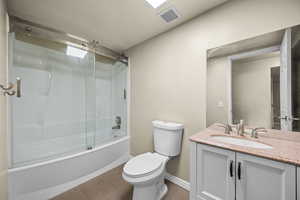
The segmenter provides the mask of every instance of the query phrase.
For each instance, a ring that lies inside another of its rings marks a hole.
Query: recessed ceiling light
[[[153,8],[157,8],[166,2],[168,0],[145,0],[146,2],[150,4]]]
[[[70,56],[81,58],[84,58],[87,53],[87,51],[77,48],[71,46],[67,46],[67,49],[66,54]]]

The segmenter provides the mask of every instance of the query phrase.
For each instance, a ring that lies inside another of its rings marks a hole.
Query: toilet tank
[[[155,152],[156,152],[163,155],[172,157],[176,156],[180,153],[181,149],[181,145],[183,130],[183,124],[176,123],[172,122],[167,122],[156,120],[152,121],[153,127],[154,144],[154,148]]]

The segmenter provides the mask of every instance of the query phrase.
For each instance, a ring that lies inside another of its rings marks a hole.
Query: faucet
[[[111,128],[114,130],[122,128],[121,127],[121,117],[120,116],[116,116],[115,121],[116,125]]]
[[[227,123],[227,124],[220,123],[220,124],[217,125],[217,126],[225,128],[224,133],[226,134],[230,134],[230,133],[232,130],[232,126],[231,125]]]
[[[243,136],[245,132],[245,129],[244,120],[240,120],[239,124],[236,125],[237,129],[236,128],[237,134],[238,135]]]
[[[234,124],[232,125],[228,123],[227,124],[221,123],[217,124],[217,126],[225,128],[224,132],[225,134],[229,134],[233,131],[233,127],[235,127],[236,131],[236,134],[240,136],[244,136],[245,132],[245,127],[244,120],[239,120],[241,121],[237,124]],[[261,132],[265,132],[266,134],[267,130],[265,128],[261,127],[256,127],[258,128],[252,128],[251,130],[251,134],[250,134],[252,138],[258,138],[258,133]]]
[[[254,138],[258,138],[258,132],[267,132],[267,130],[266,129],[262,127],[257,127],[259,128],[253,128],[251,131],[251,137]]]

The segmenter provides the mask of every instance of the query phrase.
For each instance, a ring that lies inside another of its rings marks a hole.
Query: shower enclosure
[[[98,146],[125,136],[127,131],[127,104],[126,99],[127,71],[127,64],[108,57],[102,56],[90,51],[86,51],[70,45],[34,37],[32,35],[17,33],[10,33],[9,79],[13,83],[17,76],[21,78],[21,98],[10,97],[11,145],[10,152],[11,168],[34,164],[90,150]]]

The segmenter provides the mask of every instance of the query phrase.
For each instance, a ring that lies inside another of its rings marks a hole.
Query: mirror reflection
[[[208,50],[207,55],[207,126],[217,122],[234,124],[242,120],[249,126],[269,128],[287,131],[300,131],[300,26],[297,26],[245,40]]]

